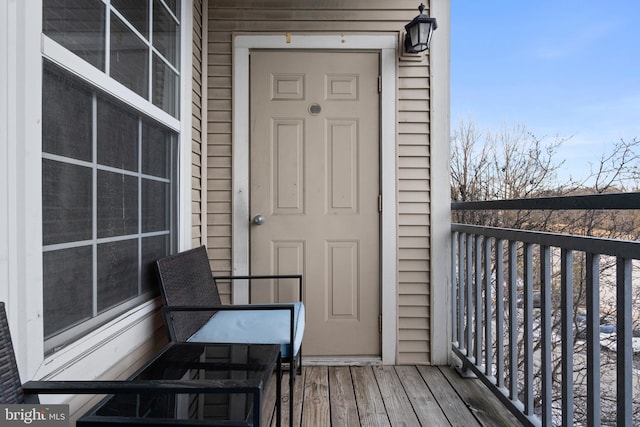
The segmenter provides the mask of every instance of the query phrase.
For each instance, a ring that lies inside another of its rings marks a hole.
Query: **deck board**
[[[360,427],[357,405],[352,381],[350,368],[346,366],[329,367],[330,404],[331,414],[331,424],[335,426],[356,427]]]
[[[476,426],[480,426],[478,421],[469,410],[465,403],[460,398],[454,389],[443,374],[441,370],[419,365],[418,370],[442,408],[451,426],[467,427]]]
[[[408,366],[304,366],[301,375],[296,376],[293,425],[307,427],[438,426],[484,427],[493,426],[522,426],[478,379],[467,379],[460,377],[456,371],[450,367]],[[289,426],[288,383],[288,374],[284,374],[282,392],[282,426]],[[275,426],[274,411],[265,411],[266,419],[263,425]],[[271,386],[267,391],[267,400],[273,403],[275,387]]]
[[[508,427],[520,424],[516,417],[508,411],[499,412],[490,409],[501,404],[496,396],[488,392],[485,386],[478,381],[459,381],[460,377],[454,369],[448,369],[443,371],[444,374],[471,411],[483,426]]]
[[[353,381],[354,390],[356,398],[361,426],[374,427],[388,427],[390,424],[384,404],[372,367],[366,366],[356,366],[351,368]]]
[[[415,366],[397,366],[396,370],[414,410],[421,426],[448,426],[449,422],[440,406]]]
[[[392,366],[380,366],[372,368],[378,383],[387,412],[388,417],[392,426],[412,426],[419,425],[418,419],[414,411],[411,403],[394,367]]]
[[[329,393],[328,366],[312,366],[305,370],[304,390],[301,425],[314,425],[319,427],[330,426]]]

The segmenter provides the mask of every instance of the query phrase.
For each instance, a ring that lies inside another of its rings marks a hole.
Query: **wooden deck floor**
[[[467,426],[521,426],[518,420],[506,410],[479,380],[461,378],[456,371],[449,367],[411,366],[304,366],[301,376],[296,377],[294,421],[294,426],[315,427],[332,426],[336,427],[355,426]],[[288,376],[283,377],[283,426],[289,426],[288,396]],[[270,389],[273,400],[276,394]],[[275,419],[270,423],[275,426]],[[269,420],[264,424],[269,425]]]

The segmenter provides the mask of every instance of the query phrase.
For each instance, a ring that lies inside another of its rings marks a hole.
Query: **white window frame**
[[[233,50],[233,191],[233,274],[244,275],[249,273],[249,68],[250,49],[330,49],[339,50],[362,49],[379,51],[381,55],[381,177],[382,205],[381,246],[382,355],[382,363],[393,364],[396,360],[397,336],[397,289],[396,164],[396,98],[397,50],[398,40],[396,35],[387,33],[372,35],[302,35],[298,34],[278,35],[235,35]],[[246,287],[234,285],[234,303],[245,302],[248,298]]]
[[[12,335],[22,380],[53,377],[86,378],[88,372],[96,376],[109,369],[146,341],[152,339],[154,331],[163,326],[158,311],[159,299],[145,302],[49,356],[44,358],[42,291],[42,134],[42,87],[43,57],[89,82],[94,86],[152,117],[179,134],[178,185],[178,249],[183,250],[191,245],[191,178],[192,16],[192,1],[181,0],[179,120],[128,89],[42,34],[42,0],[28,0],[15,2],[0,2],[0,53],[6,62],[0,65],[0,89],[8,95],[0,100],[1,153],[6,171],[6,180],[0,180],[0,196],[6,196],[6,206],[0,210],[0,263],[0,280],[7,284],[0,287],[0,300],[6,301]],[[95,371],[98,366],[102,368],[102,372]]]

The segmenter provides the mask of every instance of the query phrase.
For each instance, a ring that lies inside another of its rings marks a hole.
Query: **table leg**
[[[293,427],[294,419],[294,384],[296,373],[296,357],[291,357],[290,373],[289,378],[289,423],[290,427]]]
[[[281,426],[281,401],[282,397],[281,396],[282,390],[281,383],[282,376],[281,355],[279,352],[277,360],[277,365],[276,376],[277,374],[276,383],[276,397],[277,395],[276,404],[276,425],[279,427]]]
[[[257,390],[253,392],[253,400],[254,398],[253,407],[253,426],[261,427],[260,421],[261,411],[261,394],[260,390]]]

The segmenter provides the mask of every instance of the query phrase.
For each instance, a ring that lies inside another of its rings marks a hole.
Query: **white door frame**
[[[397,36],[387,34],[375,35],[297,35],[287,33],[286,35],[235,35],[233,43],[233,226],[233,273],[237,275],[249,274],[249,229],[250,225],[249,196],[249,57],[250,49],[327,49],[338,50],[363,49],[379,51],[381,55],[381,187],[382,195],[381,246],[382,355],[382,364],[394,364],[396,360],[397,334],[397,304],[396,161],[396,80]],[[233,303],[244,303],[249,299],[246,285],[236,284],[233,290]]]

